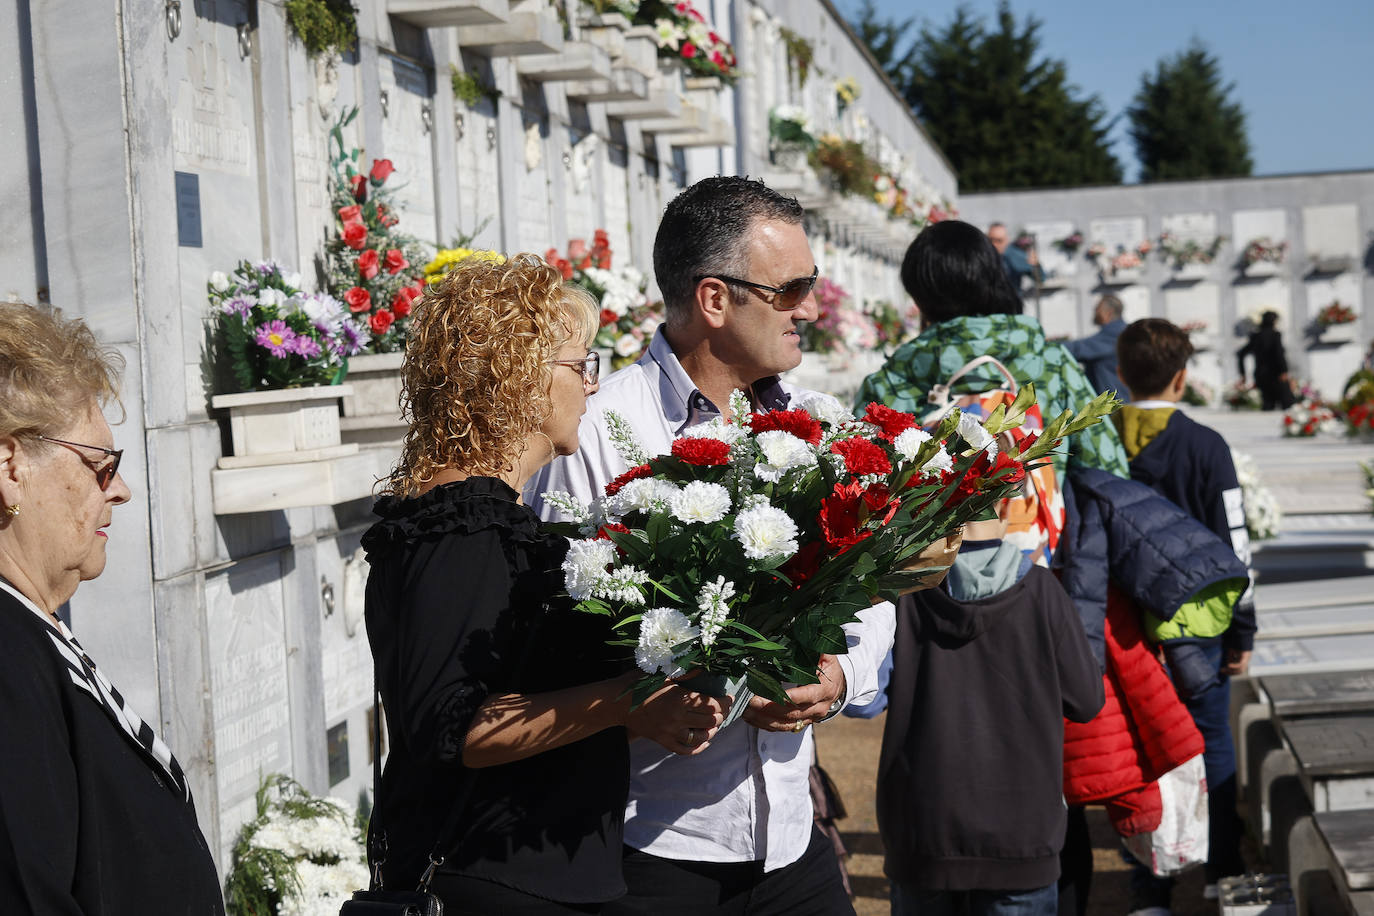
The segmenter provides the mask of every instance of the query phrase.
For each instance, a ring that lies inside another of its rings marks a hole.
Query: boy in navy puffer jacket
[[[1186,332],[1166,320],[1151,318],[1132,323],[1118,339],[1118,372],[1134,400],[1113,417],[1130,460],[1132,478],[1155,489],[1211,529],[1248,565],[1250,550],[1241,493],[1229,447],[1218,433],[1193,421],[1177,408],[1187,384],[1187,361],[1194,351]],[[1206,877],[1210,892],[1219,878],[1245,871],[1239,850],[1241,826],[1236,811],[1235,756],[1229,721],[1229,678],[1246,673],[1256,627],[1252,600],[1247,594],[1231,608],[1229,623],[1218,616],[1220,636],[1200,626],[1193,634],[1176,626],[1162,633],[1173,680],[1206,741],[1204,759],[1209,792],[1210,848]],[[1133,912],[1167,913],[1172,882],[1138,872],[1132,884]]]

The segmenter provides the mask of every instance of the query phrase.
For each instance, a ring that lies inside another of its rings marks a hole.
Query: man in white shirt
[[[818,684],[789,689],[790,706],[753,699],[743,721],[717,733],[700,753],[679,756],[643,741],[632,744],[632,779],[625,824],[627,897],[604,908],[606,916],[729,913],[752,916],[853,914],[831,845],[814,827],[808,777],[814,749],[810,726],[837,713],[844,705],[868,703],[878,691],[877,671],[892,642],[895,623],[892,605],[883,602],[859,614],[860,621],[847,625],[848,654],[821,657]],[[525,501],[547,519],[559,515],[541,496],[562,490],[588,500],[628,467],[612,446],[603,411],[612,408],[628,421],[648,454],[665,454],[682,430],[718,416],[733,389],[745,390],[759,410],[798,406],[819,395],[779,381],[778,374],[801,363],[798,324],[818,317],[813,291],[817,270],[803,226],[801,205],[755,181],[737,177],[707,178],[685,190],[667,206],[654,245],[654,269],[665,302],[666,320],[644,357],[603,381],[580,424],[578,452],[547,465],[525,488]]]

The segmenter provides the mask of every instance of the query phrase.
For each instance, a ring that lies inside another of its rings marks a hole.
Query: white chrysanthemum
[[[606,574],[606,568],[616,560],[616,549],[608,539],[572,540],[562,567],[565,574],[565,583],[568,593],[576,600],[583,600],[592,597],[594,587]]]
[[[291,289],[298,290],[302,289],[302,276],[299,272],[289,271],[283,273],[282,278],[284,285]]]
[[[285,894],[277,911],[278,916],[335,916],[356,889],[367,886],[370,877],[367,866],[355,858],[330,865],[322,865],[306,860],[294,864],[300,886],[299,894]]]
[[[803,397],[796,406],[807,411],[813,418],[823,423],[834,426],[853,421],[854,417],[839,401],[830,396],[817,393],[812,393]]]
[[[954,460],[947,450],[942,444],[935,455],[922,466],[921,470],[926,473],[934,473],[949,472],[953,470]]]
[[[904,459],[909,460],[915,458],[922,446],[932,438],[930,433],[918,427],[914,427],[903,431],[893,441],[894,450]]]
[[[978,451],[986,451],[989,459],[995,459],[999,450],[994,437],[990,435],[976,416],[968,413],[961,413],[958,425],[958,433],[972,448]]]
[[[279,289],[271,288],[264,288],[259,290],[258,295],[258,303],[263,306],[268,307],[278,307],[284,304],[287,298],[287,294]]]
[[[229,280],[226,274],[221,271],[213,271],[209,277],[209,285],[212,290],[219,291],[225,291],[229,286]]]
[[[616,515],[624,516],[633,511],[654,512],[668,512],[673,499],[679,491],[678,486],[670,481],[657,478],[642,478],[628,482],[616,495],[607,498],[607,508]]]
[[[627,357],[632,356],[640,352],[642,348],[642,341],[631,334],[627,333],[621,335],[615,342],[613,349],[615,354],[621,357]]]
[[[708,524],[719,520],[727,514],[731,506],[729,491],[719,484],[702,481],[692,481],[685,485],[672,499],[671,510],[674,517],[685,524],[696,523]]]
[[[745,428],[735,424],[726,422],[722,417],[718,416],[708,421],[691,427],[683,431],[681,435],[688,438],[709,438],[733,445],[748,434]]]
[[[735,537],[740,543],[747,558],[757,560],[792,556],[798,549],[796,524],[786,512],[771,506],[764,505],[744,510],[735,519]]]
[[[735,595],[735,586],[722,576],[711,583],[704,585],[698,597],[699,621],[701,628],[701,638],[703,646],[711,647],[729,615],[729,599]]]
[[[617,568],[597,579],[592,586],[592,595],[597,598],[634,605],[644,604],[643,587],[650,579],[647,573],[633,566],[627,565]]]
[[[654,608],[644,612],[640,624],[639,643],[635,651],[636,664],[644,671],[650,673],[663,672],[671,676],[677,673],[674,663],[680,652],[675,654],[675,647],[700,637],[700,629],[692,625],[688,617],[675,609],[667,608]]]
[[[779,430],[769,430],[756,435],[755,441],[762,459],[754,468],[755,475],[764,481],[776,482],[789,470],[799,467],[807,467],[816,465],[816,454],[807,442],[789,433]]]
[[[264,824],[252,835],[251,844],[258,849],[274,849],[294,858],[307,857],[342,858],[357,855],[360,850],[354,829],[342,807],[339,813],[306,818],[296,818],[279,811],[270,812]]]

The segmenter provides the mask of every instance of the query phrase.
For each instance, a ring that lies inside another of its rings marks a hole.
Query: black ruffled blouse
[[[620,865],[624,809],[630,775],[625,729],[610,728],[581,741],[508,764],[471,770],[461,763],[461,753],[476,710],[490,694],[545,692],[613,677],[628,669],[624,656],[604,645],[611,633],[602,619],[575,611],[562,593],[566,540],[541,533],[537,517],[503,481],[478,476],[436,487],[417,498],[381,498],[373,511],[382,518],[362,538],[371,567],[366,596],[366,623],[391,741],[372,829],[385,829],[388,848],[383,876],[389,889],[413,888],[454,805],[464,804],[460,825],[445,851],[443,871],[490,880],[542,897],[569,903],[596,903],[624,894]]]

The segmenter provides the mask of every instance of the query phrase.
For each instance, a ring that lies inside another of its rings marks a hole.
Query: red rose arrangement
[[[331,132],[332,161],[334,172],[331,189],[336,219],[334,229],[326,243],[326,274],[328,291],[346,304],[355,318],[366,321],[373,335],[368,348],[369,352],[391,352],[403,349],[412,306],[424,293],[423,265],[428,259],[417,239],[396,230],[400,215],[388,183],[397,170],[389,159],[374,159],[365,174],[358,165],[359,150],[344,151],[342,129],[356,113],[350,112],[341,117]]]

